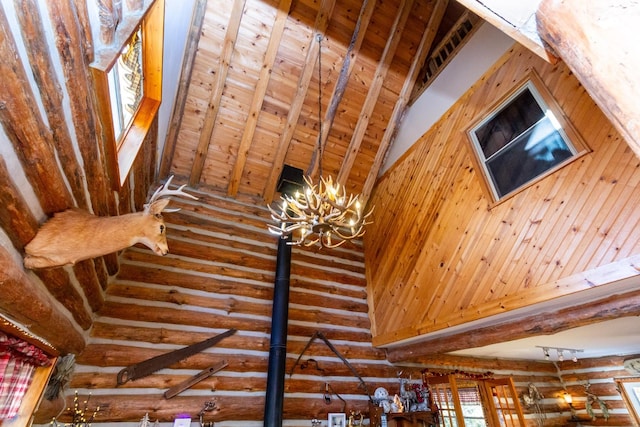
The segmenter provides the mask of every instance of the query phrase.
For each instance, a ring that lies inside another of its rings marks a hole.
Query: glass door
[[[438,416],[436,420],[441,427],[455,427],[464,426],[464,421],[458,424],[458,421],[463,419],[461,410],[457,404],[457,390],[455,384],[455,378],[451,375],[428,379],[428,385],[430,392],[430,396],[432,403],[438,409]]]
[[[487,416],[490,427],[514,427],[525,426],[524,417],[515,388],[512,378],[505,378],[501,379],[487,379],[483,381],[485,396],[489,410]]]
[[[452,375],[429,379],[429,386],[432,400],[439,410],[438,425],[442,427],[487,427],[487,422],[484,415],[480,384],[477,381],[457,379]]]
[[[440,427],[525,427],[525,422],[513,382],[511,378],[497,379],[475,379],[457,378],[454,374],[425,378],[424,382],[428,386],[433,410],[437,410],[436,423]]]

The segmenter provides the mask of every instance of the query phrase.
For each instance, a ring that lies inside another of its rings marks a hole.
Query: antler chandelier
[[[319,128],[317,154],[319,169],[320,181],[318,185],[312,185],[312,179],[308,176],[303,177],[306,184],[304,191],[298,191],[293,195],[284,193],[280,196],[283,202],[278,212],[268,205],[272,219],[276,221],[276,225],[268,224],[269,231],[283,238],[292,236],[292,240],[287,244],[302,246],[311,246],[318,243],[321,247],[338,247],[348,241],[362,236],[365,232],[364,227],[371,212],[363,214],[359,195],[347,195],[345,186],[333,182],[332,177],[322,178],[322,115],[321,100],[322,96],[321,63],[321,45],[322,35],[318,33],[317,38],[319,46],[318,59],[318,116]],[[309,172],[314,168],[310,167]]]

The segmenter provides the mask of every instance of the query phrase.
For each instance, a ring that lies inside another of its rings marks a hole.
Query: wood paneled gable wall
[[[637,221],[637,184],[640,177],[640,162],[631,149],[589,96],[568,67],[562,63],[551,65],[519,45],[515,46],[463,96],[379,181],[371,201],[374,206],[373,222],[364,238],[373,327],[373,344],[385,345],[556,298],[638,275],[640,244]],[[465,129],[496,100],[503,96],[532,69],[538,73],[592,152],[493,207],[481,189],[479,171],[474,168]]]

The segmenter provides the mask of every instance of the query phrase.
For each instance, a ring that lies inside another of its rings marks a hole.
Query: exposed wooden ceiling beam
[[[322,124],[322,131],[320,144],[321,150],[314,150],[310,168],[308,175],[313,176],[318,172],[319,164],[318,157],[323,152],[340,103],[344,95],[349,80],[355,65],[355,60],[360,50],[370,21],[376,4],[375,0],[365,0],[361,6],[359,16],[339,74],[334,89],[329,105]]]
[[[228,186],[228,195],[234,197],[237,193],[241,178],[255,132],[259,116],[267,89],[273,66],[280,43],[291,6],[292,0],[280,0],[274,24],[273,24],[270,38],[250,107],[246,123]]]
[[[304,103],[315,66],[319,49],[318,43],[316,42],[315,37],[311,37],[307,50],[307,54],[303,68],[298,81],[296,93],[291,103],[284,128],[280,138],[277,150],[274,159],[274,165],[268,178],[264,192],[264,200],[268,203],[270,203],[275,193],[278,180],[282,170],[287,152],[293,136]],[[322,2],[314,24],[314,34],[318,33],[325,34],[333,9],[335,5],[335,0],[323,0]]]
[[[397,48],[400,42],[402,34],[413,5],[413,0],[407,0],[402,2],[400,6],[401,12],[397,14],[384,50],[378,65],[372,82],[368,90],[366,98],[339,173],[336,181],[344,186],[349,176],[364,136],[384,82]]]
[[[219,110],[221,100],[234,48],[237,38],[243,12],[246,0],[234,0],[234,2],[223,44],[217,76],[214,83],[206,112],[203,127],[199,139],[189,179],[189,185],[195,187],[199,183],[208,152],[211,138]]]
[[[366,204],[370,196],[378,176],[379,171],[384,161],[387,150],[395,135],[403,114],[410,99],[418,75],[423,65],[430,50],[450,0],[438,0],[435,5],[431,16],[418,47],[409,71],[405,80],[398,100],[395,105],[390,119],[378,149],[374,163],[368,174],[363,190],[361,194],[363,204]]]
[[[538,35],[535,26],[535,14],[540,0],[515,1],[495,0],[456,0],[461,4],[471,11],[503,32],[548,62],[552,63],[556,63],[558,58],[551,50],[546,47]],[[582,7],[583,3],[579,3],[576,7]]]
[[[392,363],[412,361],[424,356],[489,345],[504,342],[506,338],[513,340],[539,335],[551,334],[581,326],[592,324],[621,317],[640,315],[640,291],[633,291],[627,293],[615,295],[580,305],[560,310],[552,314],[545,312],[521,318],[516,321],[474,329],[472,333],[468,331],[430,339],[399,347],[388,350],[388,360]]]
[[[554,49],[570,68],[615,127],[623,136],[636,155],[640,157],[640,84],[637,79],[640,72],[640,59],[636,39],[628,36],[630,29],[637,25],[640,14],[640,4],[636,1],[626,0],[620,1],[604,0],[588,4],[575,0],[543,0],[537,13],[538,26],[540,34]]]

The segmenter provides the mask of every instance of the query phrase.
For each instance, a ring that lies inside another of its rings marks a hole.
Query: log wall
[[[472,359],[447,355],[412,357],[405,362],[397,364],[398,368],[413,369],[417,366],[436,372],[451,372],[456,370],[467,372],[481,372],[491,371],[496,378],[511,376],[513,380],[525,417],[526,427],[563,426],[578,424],[568,421],[572,416],[571,409],[562,396],[566,391],[572,395],[576,418],[580,419],[580,425],[585,427],[598,426],[632,426],[633,422],[618,390],[614,380],[633,376],[623,368],[624,360],[635,356],[611,356],[599,358],[557,361],[540,361],[488,359]],[[601,406],[593,403],[594,418],[587,414],[585,384],[590,384],[588,390],[604,402],[608,412],[608,419],[604,416]],[[522,396],[529,393],[530,385],[534,386],[542,397],[537,405],[527,405]]]
[[[165,215],[170,252],[166,257],[158,257],[145,248],[132,248],[123,254],[119,273],[107,289],[105,302],[97,314],[88,347],[77,358],[78,366],[70,387],[83,395],[94,394],[93,400],[103,408],[100,417],[112,423],[139,420],[147,411],[152,420],[170,421],[177,413],[188,413],[195,417],[207,401],[215,401],[217,409],[206,415],[208,420],[254,422],[262,419],[265,390],[277,241],[265,228],[269,218],[267,209],[204,193],[195,193],[201,198],[198,202],[175,202],[182,211]],[[395,368],[386,361],[385,353],[371,345],[362,247],[354,246],[341,250],[293,250],[286,371],[290,372],[298,356],[316,331],[321,331],[363,377],[371,393],[377,386],[397,383]],[[286,379],[284,418],[308,425],[311,418],[326,418],[328,412],[342,412],[343,406],[335,394],[330,405],[324,404],[323,393],[327,384],[347,402],[346,412],[368,410],[368,397],[351,371],[322,340],[316,339],[291,374]],[[239,330],[215,346],[155,374],[116,387],[116,375],[123,367],[202,340],[232,328]],[[163,391],[223,360],[228,361],[228,367],[174,398],[164,399]]]
[[[573,396],[573,405],[576,411],[576,416],[581,419],[580,425],[587,427],[596,426],[630,426],[634,423],[617,388],[615,379],[634,376],[623,368],[624,359],[632,358],[633,356],[620,357],[614,356],[595,359],[584,359],[577,362],[567,361],[557,363],[558,377],[564,385],[567,392]],[[586,409],[587,399],[586,390],[602,400],[606,406],[605,412],[599,403],[592,403],[594,417],[588,414]],[[564,390],[556,391],[556,396],[560,397]],[[607,420],[604,413],[608,412],[609,416]]]
[[[107,191],[111,186],[103,163],[105,142],[102,138],[101,125],[97,119],[93,83],[87,70],[94,53],[86,9],[72,1],[44,2],[24,1],[4,2],[0,7],[0,50],[4,59],[0,65],[3,75],[0,93],[0,179],[2,187],[0,209],[0,242],[3,254],[0,275],[2,286],[2,315],[28,327],[63,353],[81,351],[85,344],[87,332],[92,327],[92,312],[101,307],[108,278],[118,271],[117,254],[110,254],[69,267],[25,272],[21,264],[25,245],[35,236],[40,224],[54,213],[73,207],[88,210],[98,215],[112,215],[132,212],[144,203],[148,188],[155,179],[157,132],[151,132],[126,185],[118,194]],[[133,185],[144,187],[135,192],[130,191]]]
[[[370,203],[375,206],[373,222],[364,238],[375,345],[384,345],[467,322],[509,312],[515,309],[638,275],[638,255],[640,248],[636,214],[640,161],[564,64],[550,65],[519,45],[515,45],[380,179]],[[465,129],[532,70],[537,72],[592,151],[588,154],[501,203],[494,206],[482,190],[480,173],[474,166]]]
[[[194,419],[207,402],[215,402],[216,409],[205,414],[205,421],[215,421],[216,426],[262,426],[262,419],[269,347],[270,320],[277,242],[264,228],[269,216],[265,209],[212,194],[195,192],[200,201],[175,201],[181,212],[166,214],[170,253],[160,258],[146,248],[134,247],[122,254],[120,272],[108,287],[104,304],[97,313],[86,350],[77,357],[78,366],[69,388],[102,408],[95,425],[123,425],[140,419],[146,413],[168,425],[177,413],[189,413]],[[533,381],[545,396],[543,404],[547,425],[560,425],[570,415],[560,399],[562,384],[556,368],[549,362],[467,358],[440,354],[390,364],[384,350],[375,348],[371,342],[363,251],[362,246],[352,245],[347,248],[329,251],[293,248],[285,387],[284,416],[287,426],[308,426],[313,418],[325,420],[329,412],[368,411],[368,398],[356,377],[322,340],[315,340],[292,371],[296,361],[314,332],[321,331],[363,378],[369,393],[383,385],[392,395],[399,392],[399,377],[419,379],[423,368],[444,372],[457,370],[477,373],[492,371],[496,377],[513,376],[520,396]],[[123,367],[208,338],[234,327],[239,331],[209,349],[146,377],[116,387],[116,376]],[[165,390],[224,360],[229,363],[226,368],[171,399],[162,397]],[[584,372],[581,360],[578,379],[565,379],[570,389],[592,375],[597,378],[598,367]],[[618,418],[609,420],[610,425],[623,426],[627,420],[618,402]],[[533,408],[525,408],[528,427],[536,425],[537,416]],[[333,392],[330,404],[326,405],[323,396],[327,383]],[[610,365],[622,363],[616,359]]]

